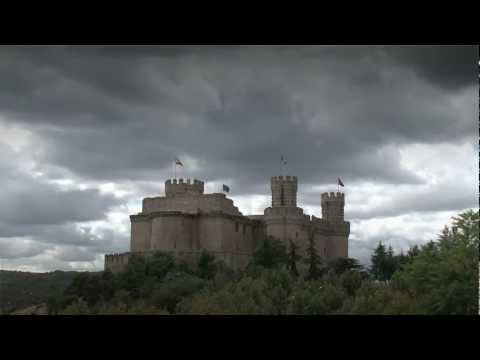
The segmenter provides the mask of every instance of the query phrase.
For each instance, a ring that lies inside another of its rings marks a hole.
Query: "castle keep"
[[[226,195],[222,193],[204,194],[204,182],[197,180],[170,179],[165,182],[165,196],[143,199],[142,210],[139,214],[131,215],[131,235],[130,252],[105,256],[105,268],[115,272],[120,272],[128,262],[129,256],[133,253],[147,256],[156,251],[169,252],[186,260],[194,260],[205,250],[223,260],[232,268],[242,268],[247,265],[253,252],[266,236],[272,236],[286,243],[292,239],[299,247],[300,254],[306,250],[310,236],[314,239],[317,251],[322,258],[348,257],[348,238],[350,230],[350,223],[344,221],[344,193],[321,193],[322,218],[305,215],[302,208],[297,207],[297,192],[298,184],[296,176],[275,176],[271,178],[272,205],[265,209],[263,215],[243,215]]]

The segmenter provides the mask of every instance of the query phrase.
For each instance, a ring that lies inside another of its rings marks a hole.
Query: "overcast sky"
[[[478,205],[478,49],[472,46],[46,46],[13,47],[1,46],[0,51],[0,269],[33,271],[68,270],[102,270],[104,253],[129,251],[130,214],[140,212],[142,197],[163,195],[165,179],[173,177],[172,161],[177,155],[185,165],[176,175],[206,180],[206,192],[219,192],[222,183],[230,185],[230,196],[244,214],[261,214],[270,203],[270,177],[279,173],[280,155],[287,157],[286,173],[299,177],[299,204],[308,215],[321,216],[320,193],[336,190],[336,178],[342,177],[346,199],[345,217],[351,224],[349,254],[365,263],[380,239],[398,251],[434,239],[453,214]]]

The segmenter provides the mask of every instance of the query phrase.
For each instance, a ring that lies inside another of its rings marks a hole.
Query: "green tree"
[[[231,281],[222,288],[217,290],[210,287],[205,288],[180,302],[177,308],[179,313],[194,314],[286,314],[294,280],[295,278],[285,269],[264,269],[258,276],[254,277],[245,275],[239,279]]]
[[[358,260],[351,258],[343,258],[339,257],[341,258],[336,258],[329,261],[327,265],[328,269],[332,271],[335,275],[340,275],[348,271],[356,271],[360,272],[364,271],[364,269],[362,265],[358,262]]]
[[[200,278],[210,280],[214,278],[217,271],[217,266],[215,256],[211,254],[204,250],[203,250],[198,260],[197,266],[198,270],[198,273]]]
[[[265,268],[277,268],[282,266],[286,264],[287,258],[287,254],[285,245],[279,240],[272,237],[273,236],[268,236],[260,245],[253,254],[253,261],[255,265],[261,266]]]
[[[119,287],[126,290],[130,292],[133,297],[139,297],[142,286],[145,282],[147,278],[148,268],[147,260],[144,256],[132,254],[129,258],[128,264],[123,272],[119,274]]]
[[[81,299],[78,299],[74,302],[66,307],[63,311],[60,312],[60,314],[65,315],[86,315],[90,314],[90,310],[87,304],[87,302],[80,298]]]
[[[403,292],[385,283],[375,283],[368,280],[363,282],[360,288],[356,291],[355,295],[346,299],[339,313],[348,314],[381,314],[385,315],[404,314],[421,314],[422,312],[417,309],[414,298]]]
[[[478,212],[467,211],[454,218],[454,224],[457,228],[456,233],[452,232],[448,247],[443,243],[444,239],[440,239],[436,242],[430,242],[423,246],[413,260],[394,276],[395,285],[417,299],[419,305],[424,312],[431,314],[478,314],[478,262],[479,257]]]
[[[468,246],[476,247],[478,250],[479,240],[479,234],[480,230],[479,225],[479,211],[473,211],[471,209],[454,217],[453,218],[453,222],[454,236],[458,241],[462,241]]]
[[[399,254],[395,256],[395,260],[397,264],[397,270],[401,269],[403,266],[409,262],[409,257],[401,249],[401,252]]]
[[[393,275],[400,267],[399,259],[398,258],[394,253],[393,249],[391,245],[389,245],[387,252],[386,265],[385,272],[385,276],[387,280],[390,280]]]
[[[319,280],[303,281],[299,279],[290,297],[289,308],[288,312],[291,314],[306,315],[316,315],[336,313],[341,307],[346,297],[345,291],[340,287],[335,284],[325,283]]]
[[[153,277],[157,280],[161,280],[171,271],[175,270],[175,262],[173,256],[169,253],[159,252],[155,252],[151,257],[147,259],[147,273],[149,277]]]
[[[100,301],[113,294],[111,285],[105,283],[111,280],[108,273],[106,275],[102,274],[84,272],[77,275],[72,281],[65,291],[65,295],[81,298],[91,307]]]
[[[365,271],[348,270],[337,276],[336,282],[343,288],[348,296],[354,296],[359,288],[361,287],[364,282],[368,280],[368,275]]]
[[[371,257],[371,263],[370,272],[374,279],[381,281],[386,281],[388,278],[388,256],[385,247],[381,241],[380,241],[378,245],[375,249]]]
[[[175,313],[177,304],[185,297],[187,297],[199,291],[205,284],[204,280],[184,273],[177,273],[165,278],[162,282],[157,284],[153,290],[149,303],[154,307],[168,310],[171,313]]]
[[[419,254],[420,250],[418,245],[415,245],[409,249],[407,253],[407,257],[411,260],[417,255]]]
[[[315,243],[313,233],[309,237],[309,242],[308,246],[306,250],[306,257],[305,262],[308,266],[308,271],[307,280],[312,280],[320,278],[323,274],[322,262],[320,256],[319,256],[315,247]]]
[[[294,276],[298,276],[299,274],[296,264],[301,258],[297,253],[298,247],[290,238],[289,240],[289,251],[287,255],[287,268]]]

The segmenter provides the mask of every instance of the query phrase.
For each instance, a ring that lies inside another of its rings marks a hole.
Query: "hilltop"
[[[74,271],[57,271],[45,273],[36,273],[16,271],[10,271],[0,270],[0,313],[7,314],[19,309],[23,309],[44,303],[51,297],[56,297],[60,296],[71,282],[79,273]]]

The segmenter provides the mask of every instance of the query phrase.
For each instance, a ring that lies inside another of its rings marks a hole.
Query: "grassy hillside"
[[[57,297],[61,295],[65,289],[79,272],[71,272],[57,271],[46,273],[34,273],[14,271],[8,271],[0,270],[0,314],[10,313],[15,310],[21,309],[47,302],[48,297]]]

